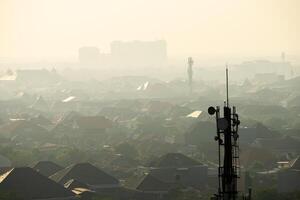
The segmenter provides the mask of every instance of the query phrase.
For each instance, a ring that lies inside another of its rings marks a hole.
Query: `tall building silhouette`
[[[192,92],[193,82],[193,66],[194,62],[191,56],[190,58],[189,56],[188,61],[188,67],[187,69],[188,81],[190,92]]]

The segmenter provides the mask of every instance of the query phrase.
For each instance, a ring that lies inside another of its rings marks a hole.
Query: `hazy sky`
[[[146,40],[165,39],[168,44],[168,54],[172,56],[184,56],[193,55],[216,56],[225,55],[248,56],[279,55],[282,50],[290,54],[300,54],[300,0],[0,0],[0,57],[27,57],[34,58],[76,56],[78,47],[88,45],[98,46],[101,51],[109,52],[109,43],[113,40]]]

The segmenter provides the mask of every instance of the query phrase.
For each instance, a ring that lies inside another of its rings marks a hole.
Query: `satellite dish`
[[[216,111],[216,109],[215,108],[211,106],[211,107],[208,108],[208,112],[210,115],[214,115]]]

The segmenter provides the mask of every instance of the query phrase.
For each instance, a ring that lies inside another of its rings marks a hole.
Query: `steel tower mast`
[[[223,117],[220,117],[220,107],[209,107],[207,112],[211,115],[215,115],[216,119],[217,131],[217,136],[215,136],[215,139],[218,143],[219,166],[218,169],[218,193],[211,199],[222,200],[235,200],[238,198],[237,181],[240,176],[239,161],[238,127],[240,123],[238,115],[236,112],[236,108],[234,107],[231,108],[229,105],[229,98],[228,75],[228,69],[226,65],[226,101],[224,102],[223,113]]]

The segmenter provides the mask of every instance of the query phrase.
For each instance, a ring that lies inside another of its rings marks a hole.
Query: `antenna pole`
[[[238,115],[235,107],[229,108],[228,75],[228,67],[226,64],[226,102],[223,109],[223,117],[220,116],[219,112],[219,107],[209,107],[208,112],[211,115],[216,115],[217,135],[214,140],[218,141],[219,150],[219,165],[218,172],[219,184],[218,193],[211,199],[216,200],[235,200],[240,199],[238,195],[237,185],[237,181],[240,176],[239,152],[238,135],[238,127],[240,123]]]
[[[229,95],[228,80],[228,67],[226,63],[226,103],[228,108],[229,106]]]

